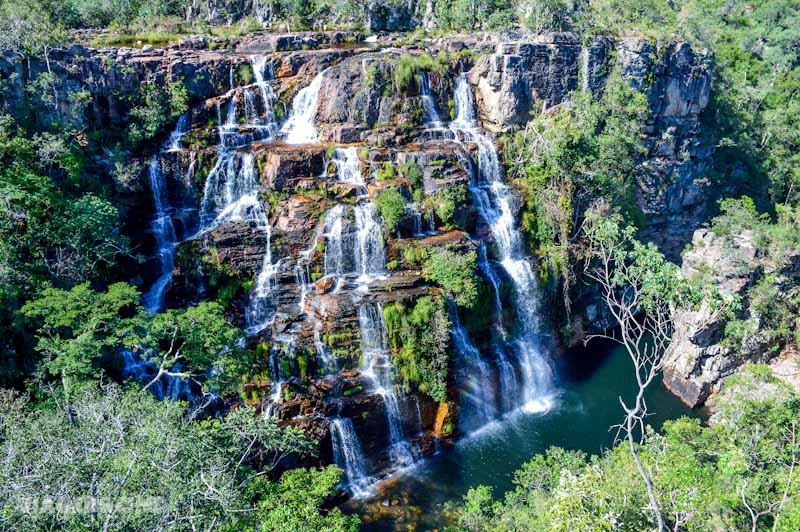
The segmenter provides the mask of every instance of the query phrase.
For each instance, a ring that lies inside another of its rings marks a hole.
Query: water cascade
[[[376,206],[368,199],[352,206],[354,230],[345,230],[345,222],[346,206],[338,205],[330,209],[326,215],[324,234],[326,239],[325,262],[325,274],[340,276],[351,273],[358,274],[357,282],[363,288],[375,278],[385,274],[385,255],[383,243],[383,234],[381,225],[376,219]],[[362,199],[366,197],[366,185],[360,169],[360,162],[355,147],[343,149],[337,149],[334,161],[337,171],[337,178],[339,182],[357,185],[363,189]]]
[[[151,159],[148,174],[150,187],[152,192],[154,203],[154,217],[151,223],[151,228],[157,244],[159,260],[161,268],[159,277],[143,297],[143,303],[146,309],[151,312],[156,312],[162,308],[166,289],[171,279],[175,261],[175,251],[178,239],[172,218],[173,208],[169,203],[167,196],[165,178],[158,158],[155,154]]]
[[[372,389],[381,396],[384,402],[390,441],[390,454],[393,463],[402,468],[411,465],[416,459],[414,450],[406,438],[402,426],[402,417],[399,400],[396,393],[392,377],[393,367],[388,342],[382,307],[378,304],[362,304],[358,310],[359,325],[363,355],[363,364],[360,372],[370,381]]]
[[[490,226],[501,265],[514,285],[516,295],[514,305],[523,329],[513,342],[513,349],[519,369],[521,385],[515,406],[529,412],[549,409],[549,397],[552,378],[552,371],[539,346],[540,324],[538,304],[537,281],[530,264],[524,254],[521,235],[515,226],[512,208],[512,193],[504,182],[496,147],[492,138],[478,127],[475,116],[473,95],[464,73],[457,80],[454,101],[457,114],[450,127],[458,140],[475,144],[478,149],[477,173],[470,187],[477,207],[482,217]],[[505,359],[500,357],[498,350],[501,381]]]
[[[289,116],[281,131],[285,136],[285,142],[292,145],[311,144],[319,141],[319,137],[314,120],[318,109],[320,88],[326,69],[319,73],[308,86],[301,89],[293,99],[291,111]]]
[[[449,313],[451,318],[452,328],[451,334],[453,341],[453,345],[465,372],[464,387],[462,392],[466,398],[460,416],[460,424],[463,429],[468,431],[476,429],[494,420],[497,415],[493,385],[493,373],[488,362],[484,360],[476,346],[472,342],[460,321],[458,310],[451,301],[449,305]]]
[[[436,108],[436,105],[430,91],[430,83],[428,75],[426,72],[421,72],[421,79],[420,88],[423,107],[425,126],[432,128],[442,128],[444,125]]]
[[[370,494],[369,487],[373,480],[366,474],[363,466],[367,461],[353,426],[352,420],[348,418],[336,417],[331,419],[331,433],[334,461],[345,473],[346,481],[346,486],[356,498],[364,497]]]

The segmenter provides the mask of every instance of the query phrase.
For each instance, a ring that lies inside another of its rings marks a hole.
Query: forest
[[[800,349],[800,2],[794,0],[149,0],[0,0],[0,530],[505,531],[800,531]]]

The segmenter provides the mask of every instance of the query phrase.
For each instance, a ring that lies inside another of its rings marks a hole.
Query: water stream
[[[315,118],[319,104],[319,94],[326,69],[317,74],[310,84],[299,91],[293,100],[289,117],[281,129],[287,144],[298,145],[315,143],[319,141],[319,137],[315,123]]]
[[[497,150],[491,135],[482,131],[477,125],[471,88],[463,72],[457,80],[454,99],[456,116],[449,127],[460,142],[475,144],[478,152],[477,171],[472,180],[470,187],[478,212],[491,229],[493,244],[501,266],[514,286],[515,297],[513,302],[522,331],[511,342],[518,373],[514,387],[517,392],[513,406],[529,412],[545,411],[552,406],[552,369],[542,350],[542,327],[539,304],[538,283],[524,249],[520,232],[516,226],[512,206],[514,199],[510,189],[504,182]],[[497,346],[497,353],[502,385],[504,371],[508,377],[510,368],[502,347]],[[508,396],[508,390],[503,390],[504,395]],[[493,284],[497,281],[490,275]]]

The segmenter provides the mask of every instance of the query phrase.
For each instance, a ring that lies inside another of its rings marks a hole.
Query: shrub
[[[450,226],[455,212],[458,205],[466,200],[466,188],[463,184],[458,186],[442,188],[436,191],[430,199],[437,216],[446,226]]]
[[[383,218],[389,232],[394,232],[403,216],[405,211],[406,200],[397,188],[386,188],[378,194],[374,201],[379,210],[380,214]]]
[[[472,308],[478,296],[477,255],[475,251],[471,251],[462,254],[446,249],[431,249],[423,266],[423,272],[425,279],[436,283],[444,289],[455,301],[460,307]]]
[[[438,402],[446,400],[446,384],[448,372],[450,332],[451,324],[442,298],[426,296],[419,298],[413,307],[407,307],[398,302],[384,308],[384,317],[387,327],[389,342],[394,354],[393,359],[397,368],[407,385],[412,384]]]

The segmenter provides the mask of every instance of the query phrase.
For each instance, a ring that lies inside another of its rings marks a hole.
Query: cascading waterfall
[[[325,256],[325,275],[343,276],[352,272],[358,275],[357,283],[363,288],[375,278],[385,274],[385,257],[382,228],[376,219],[376,206],[368,199],[352,206],[354,227],[353,231],[345,231],[345,222],[346,206],[336,205],[327,212],[324,231],[326,241]],[[337,181],[357,185],[365,188],[362,197],[366,197],[366,185],[362,175],[356,147],[337,149],[334,161],[337,171]]]
[[[331,418],[331,434],[334,462],[345,472],[346,486],[356,498],[364,497],[370,494],[369,487],[373,480],[366,474],[363,466],[367,461],[351,419],[339,417]]]
[[[175,261],[175,251],[177,244],[177,237],[172,217],[173,208],[168,201],[164,176],[158,158],[155,154],[151,159],[148,173],[150,186],[153,196],[155,211],[151,226],[156,241],[161,269],[160,276],[143,297],[143,303],[146,309],[151,312],[156,312],[162,308],[166,289],[171,279]]]
[[[356,226],[356,244],[355,257],[356,271],[359,275],[358,282],[362,285],[366,285],[376,277],[382,276],[385,272],[385,254],[383,244],[383,233],[381,225],[376,221],[375,214],[376,206],[371,202],[364,202],[353,207]]]
[[[296,347],[294,334],[289,333],[285,333],[279,335],[274,338],[275,346],[270,347],[270,370],[272,382],[272,389],[270,397],[270,401],[264,413],[265,417],[272,418],[276,417],[280,412],[279,406],[283,396],[283,389],[285,374],[282,366],[281,359],[284,358],[288,360],[294,358],[295,351]]]
[[[466,330],[461,323],[457,308],[451,301],[449,305],[452,327],[451,334],[455,351],[467,372],[463,392],[465,396],[465,403],[462,407],[460,424],[466,430],[473,430],[494,420],[498,414],[495,404],[495,391],[493,387],[493,373],[488,362],[484,360],[476,346],[471,341]]]
[[[457,80],[454,101],[456,109],[456,117],[449,126],[458,139],[476,144],[478,151],[477,175],[470,187],[478,210],[491,229],[499,256],[501,265],[513,283],[516,292],[515,305],[524,331],[512,342],[521,374],[521,390],[516,405],[529,412],[547,410],[550,405],[549,396],[552,378],[552,371],[547,361],[540,351],[538,339],[540,328],[537,287],[537,281],[523,250],[521,235],[515,226],[512,208],[512,193],[503,181],[500,163],[495,145],[491,136],[481,131],[476,122],[472,92],[463,72]],[[504,360],[500,358],[499,362],[502,377]]]
[[[430,92],[430,81],[427,73],[422,71],[421,76],[421,84],[420,82],[421,96],[423,105],[424,119],[426,126],[433,128],[442,128],[444,125],[436,108],[436,104]]]
[[[224,122],[218,127],[219,141],[217,152],[217,159],[206,181],[200,208],[201,232],[207,232],[224,223],[232,221],[250,223],[263,232],[266,238],[265,250],[261,268],[251,295],[246,315],[248,334],[256,334],[268,325],[274,310],[270,300],[275,277],[280,265],[273,262],[271,246],[271,229],[267,215],[258,196],[258,177],[254,153],[240,150],[254,142],[271,139],[277,129],[274,108],[277,99],[268,80],[272,78],[271,64],[265,56],[252,56],[251,61],[255,84],[233,89],[226,95],[229,99]],[[237,114],[237,98],[243,98],[244,124],[240,124]]]
[[[383,317],[383,312],[380,304],[367,304],[360,305],[358,310],[359,326],[360,330],[363,355],[362,375],[369,379],[372,387],[384,400],[388,428],[390,439],[390,454],[394,463],[402,467],[412,465],[416,459],[414,450],[404,435],[402,424],[402,415],[392,376],[393,367],[387,339],[386,327]]]
[[[314,121],[319,105],[319,95],[324,75],[327,69],[318,74],[307,87],[301,89],[293,99],[290,115],[281,130],[285,137],[285,142],[292,145],[311,144],[319,141],[319,137]]]
[[[175,130],[171,134],[168,141],[168,145],[169,147],[167,151],[172,152],[181,150],[181,141],[182,139],[188,131],[188,114],[183,114],[178,119]]]
[[[337,148],[335,152],[335,156],[333,160],[337,170],[337,180],[341,182],[365,187],[365,182],[360,167],[360,160],[358,154],[358,148],[354,146],[344,148]]]
[[[346,272],[345,251],[345,246],[343,228],[345,210],[345,206],[341,204],[340,203],[328,210],[325,217],[324,236],[326,240],[324,259],[324,263],[325,275],[341,275]]]

